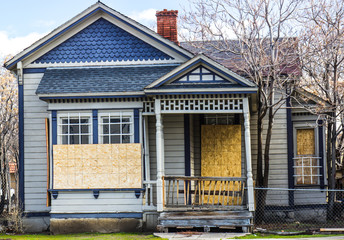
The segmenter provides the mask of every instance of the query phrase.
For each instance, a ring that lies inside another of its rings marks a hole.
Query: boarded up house
[[[210,55],[197,54],[185,43],[178,45],[176,26],[177,11],[158,11],[158,34],[103,4],[98,2],[47,35],[8,61],[4,66],[18,75],[20,135],[19,193],[25,212],[27,230],[42,231],[49,223],[52,232],[75,231],[123,231],[157,227],[165,228],[185,226],[185,221],[196,227],[235,227],[247,229],[252,225],[252,217],[255,210],[253,169],[257,153],[256,112],[257,105],[256,84],[230,70],[225,62],[214,61]],[[271,156],[270,187],[284,188],[309,185],[320,187],[324,185],[323,129],[316,124],[316,117],[299,110],[283,107],[278,111],[272,137]],[[297,204],[298,199],[308,198],[297,194],[291,199],[289,195],[268,195],[268,199],[279,198],[285,206]],[[308,201],[326,201],[323,195],[312,198]]]

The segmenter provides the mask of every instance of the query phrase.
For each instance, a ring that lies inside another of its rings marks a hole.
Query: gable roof
[[[234,83],[239,86],[244,87],[251,87],[255,88],[256,86],[254,83],[246,79],[224,67],[220,64],[211,59],[203,54],[199,54],[193,58],[183,64],[182,64],[169,73],[165,75],[156,81],[147,86],[146,89],[156,89],[168,83],[172,82],[201,65],[209,66],[207,67],[212,70],[217,74],[228,80],[228,82]],[[200,84],[198,87],[202,87]]]
[[[118,61],[159,60],[172,59],[174,58],[138,38],[111,23],[103,18],[99,18],[99,19],[59,45],[34,61],[34,63],[56,63],[85,62]]]
[[[46,96],[59,96],[102,95],[111,93],[115,95],[120,93],[129,94],[135,92],[136,94],[141,91],[143,92],[143,88],[167,73],[176,68],[176,65],[163,65],[159,66],[146,66],[124,67],[104,67],[74,68],[52,68],[46,70],[43,77],[38,86],[36,93],[39,97]]]
[[[134,31],[143,35],[157,44],[159,44],[169,49],[175,53],[186,59],[192,58],[193,54],[169,40],[164,38],[150,29],[140,24],[126,16],[112,9],[101,2],[97,2],[69,21],[54,30],[50,33],[27,48],[15,56],[3,65],[8,69],[13,70],[15,65],[20,61],[22,61],[32,55],[39,50],[43,48],[47,45],[51,43],[65,34],[71,29],[76,27],[87,19],[94,15],[98,13],[104,14],[112,18],[128,27]]]

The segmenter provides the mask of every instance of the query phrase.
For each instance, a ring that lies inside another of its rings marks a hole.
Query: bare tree
[[[0,207],[0,213],[2,213],[6,204],[6,202],[9,209],[11,196],[10,193],[11,186],[10,179],[10,162],[16,165],[18,164],[18,116],[17,85],[15,77],[7,70],[1,67],[0,72],[0,184],[1,188]],[[19,179],[16,175],[15,179]],[[17,175],[17,171],[14,173]],[[16,196],[18,195],[16,190]],[[18,166],[15,167],[18,169]]]
[[[264,188],[268,187],[270,163],[270,149],[272,130],[276,113],[290,93],[295,79],[300,73],[296,51],[298,42],[296,38],[288,38],[293,32],[291,25],[300,1],[292,0],[279,0],[275,1],[265,0],[252,1],[248,0],[197,0],[192,3],[192,10],[185,13],[182,20],[183,28],[187,29],[184,37],[188,40],[200,40],[197,47],[201,48],[204,53],[218,52],[226,53],[229,59],[237,59],[232,56],[238,56],[241,60],[232,62],[226,65],[244,75],[258,85],[258,114],[257,123],[258,145],[256,186]],[[264,213],[264,208],[266,197],[266,191],[256,191],[257,208],[256,213],[256,221],[260,222]],[[225,59],[218,59],[221,63]]]
[[[300,39],[301,43],[300,51],[301,60],[304,73],[303,81],[300,81],[300,86],[307,89],[315,94],[322,97],[328,104],[325,106],[320,106],[314,111],[318,114],[323,115],[326,120],[327,126],[327,165],[329,186],[330,190],[335,188],[335,181],[336,165],[340,163],[340,157],[343,151],[344,143],[344,121],[343,114],[344,108],[343,103],[343,94],[344,54],[344,2],[341,0],[325,0],[317,1],[309,0],[302,16],[304,21],[303,28],[303,35]],[[329,192],[329,206],[328,217],[332,219],[333,214],[334,198],[334,192]]]

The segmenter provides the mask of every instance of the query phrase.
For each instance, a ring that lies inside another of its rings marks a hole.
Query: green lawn
[[[60,240],[79,239],[77,240],[90,239],[110,240],[114,239],[123,240],[131,240],[162,239],[151,235],[140,234],[132,233],[116,233],[110,234],[88,233],[83,233],[81,234],[74,234],[54,235],[34,234],[26,235],[28,234],[22,235],[18,235],[0,234],[0,240],[4,239],[8,240],[13,239],[37,240],[46,239],[55,239]]]
[[[273,238],[277,238],[275,239],[282,238],[298,238],[296,239],[303,238],[311,238],[322,237],[339,236],[343,236],[344,239],[344,235],[342,234],[335,234],[327,235],[323,234],[309,235],[280,235],[266,234],[262,234],[256,233],[258,234],[251,234],[241,237],[235,237],[232,239],[256,239]]]

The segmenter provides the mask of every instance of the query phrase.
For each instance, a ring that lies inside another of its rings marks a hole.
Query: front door
[[[208,177],[241,177],[241,125],[202,125],[201,130],[201,176]]]
[[[201,125],[201,177],[241,177],[241,125]],[[221,197],[221,190],[225,189],[235,191],[241,191],[242,186],[238,182],[226,183],[225,187],[223,181],[210,181],[205,184],[205,189],[208,189],[208,194],[204,195],[203,201],[210,204],[232,205],[236,202],[241,202],[241,199],[236,199],[226,196]]]

